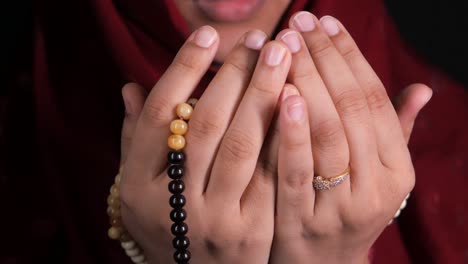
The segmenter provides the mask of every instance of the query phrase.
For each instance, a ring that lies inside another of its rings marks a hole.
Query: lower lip
[[[264,1],[265,0],[194,0],[195,5],[210,19],[214,21],[223,22],[238,22],[242,21],[247,20],[252,17]]]

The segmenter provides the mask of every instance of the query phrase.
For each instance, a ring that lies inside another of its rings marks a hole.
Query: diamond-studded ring
[[[348,166],[344,172],[336,176],[330,178],[326,178],[321,176],[314,176],[313,181],[313,188],[320,191],[324,190],[328,190],[340,184],[349,178],[350,172],[350,167]]]

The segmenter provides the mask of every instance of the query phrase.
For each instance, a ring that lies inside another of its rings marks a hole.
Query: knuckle
[[[275,84],[271,81],[275,78],[264,79],[266,78],[258,79],[260,78],[254,78],[250,84],[248,89],[252,90],[260,94],[259,97],[265,96],[270,97],[275,96],[279,93],[278,89],[273,89],[279,85]]]
[[[351,61],[363,55],[361,53],[357,46],[353,43],[351,39],[347,38],[345,41],[344,39],[340,49],[340,52],[343,58],[348,61]]]
[[[291,170],[287,172],[284,178],[284,184],[295,192],[299,192],[302,188],[302,187],[306,185],[310,185],[312,181],[310,172],[304,169],[300,168],[292,170]]]
[[[217,111],[210,111],[210,113],[202,113],[204,114],[199,113],[198,117],[204,117],[202,118],[191,118],[189,125],[189,131],[186,136],[196,140],[203,139],[207,139],[207,138],[220,136],[222,133],[222,119],[221,114],[217,114]]]
[[[238,129],[232,129],[226,133],[222,143],[222,147],[220,151],[220,155],[221,155],[223,159],[230,160],[235,162],[249,159],[253,157],[255,153],[255,147],[256,145],[254,140],[251,135],[242,130]]]
[[[354,117],[359,116],[363,112],[364,112],[367,107],[367,103],[365,99],[360,92],[355,91],[355,89],[345,91],[338,95],[336,100],[335,105],[339,113],[345,117]]]
[[[227,60],[224,64],[224,68],[225,67],[229,68],[232,71],[237,72],[241,75],[246,75],[250,76],[252,74],[254,65],[252,63],[248,63],[248,61],[243,61],[240,57],[240,55],[234,54],[233,53],[232,58],[231,58]]]
[[[239,234],[235,232],[225,230],[232,229],[225,226],[222,228],[216,228],[217,230],[209,233],[211,236],[204,238],[203,243],[205,248],[211,255],[216,256],[221,254],[228,249],[236,248],[238,250],[246,250],[247,248],[251,248],[261,239],[254,233],[249,233],[248,235],[244,233]]]
[[[341,232],[343,228],[341,221],[332,220],[334,221],[319,221],[309,220],[303,223],[302,237],[305,241],[310,240],[325,239]]]
[[[234,241],[238,241],[238,238],[242,235],[233,231],[229,226],[225,224],[221,224],[217,223],[218,224],[212,224],[208,227],[206,227],[206,232],[207,236],[204,239],[204,243],[206,248],[213,253],[222,251],[225,247],[230,246],[228,241],[231,241],[232,244]],[[228,223],[229,221],[224,216],[217,220],[221,222]]]
[[[294,152],[299,151],[304,148],[305,144],[307,144],[307,138],[309,135],[307,134],[306,136],[305,134],[301,135],[294,135],[290,132],[288,132],[292,135],[288,135],[286,139],[285,138],[284,146],[285,150],[289,152]],[[299,131],[301,130],[297,130],[295,131]],[[293,129],[290,130],[294,131]]]
[[[335,149],[339,144],[343,144],[346,139],[344,130],[342,125],[339,120],[331,119],[327,119],[320,122],[315,126],[311,130],[311,134],[313,145],[319,150],[331,149]]]
[[[309,50],[312,56],[315,57],[319,58],[324,57],[330,54],[331,51],[333,50],[334,46],[330,39],[325,37],[322,37],[315,39],[309,43]]]
[[[292,73],[292,78],[294,81],[294,83],[302,83],[309,84],[314,82],[314,77],[312,76],[315,76],[313,71],[312,71],[297,70]]]
[[[166,100],[158,99],[154,98],[146,103],[142,112],[142,120],[146,123],[150,125],[150,126],[159,127],[163,125],[167,125],[167,122],[173,118],[171,108]]]
[[[387,94],[382,88],[379,84],[370,84],[370,90],[367,95],[367,102],[371,110],[378,110],[376,111],[383,110],[390,102],[390,101]]]
[[[176,72],[177,72],[183,75],[184,74],[189,74],[198,73],[201,69],[205,67],[205,60],[204,60],[199,56],[194,56],[194,54],[198,54],[192,51],[188,50],[183,50],[185,51],[180,54],[179,54],[173,62],[170,68]]]
[[[318,76],[316,68],[313,65],[313,61],[310,60],[306,63],[300,64],[300,66],[292,67],[291,68],[291,74],[293,82],[298,84],[303,83],[307,85],[314,84],[312,83],[317,83],[317,78]]]
[[[204,239],[203,242],[204,247],[208,252],[210,255],[215,256],[219,255],[227,245],[224,244],[226,243],[222,241],[223,236],[222,236],[216,232],[211,232],[218,235],[215,236],[211,235],[211,236]]]

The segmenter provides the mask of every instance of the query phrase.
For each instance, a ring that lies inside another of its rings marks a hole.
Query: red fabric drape
[[[7,242],[5,253],[0,253],[0,263],[53,263],[131,263],[117,244],[107,238],[106,196],[119,164],[119,141],[123,110],[120,89],[126,81],[135,81],[150,89],[165,70],[190,31],[171,1],[136,0],[43,0],[36,3],[34,56],[33,61],[33,89],[16,95],[11,101],[3,135],[6,157],[1,172],[7,187],[1,197],[8,202],[2,214]],[[460,86],[426,63],[402,42],[381,1],[369,0],[342,1],[338,0],[298,0],[293,3],[278,28],[279,32],[294,11],[309,10],[318,16],[332,15],[343,21],[386,86],[390,95],[394,96],[407,85],[416,82],[426,83],[434,89],[433,100],[418,119],[410,145],[417,174],[417,184],[407,207],[397,223],[387,228],[374,246],[371,255],[374,263],[468,263],[468,217],[466,188],[468,184],[468,125],[466,121],[468,97]],[[206,83],[212,76],[210,71],[195,94],[201,94]]]

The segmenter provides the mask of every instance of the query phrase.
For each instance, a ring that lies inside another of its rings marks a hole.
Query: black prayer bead
[[[185,160],[185,156],[183,152],[179,151],[170,151],[168,154],[168,162],[172,164],[182,164]]]
[[[183,176],[184,172],[184,170],[183,166],[179,165],[170,165],[167,171],[168,176],[172,179],[179,179]]]
[[[174,208],[182,208],[186,203],[186,199],[184,195],[180,194],[175,194],[171,196],[169,202],[171,207]]]
[[[190,240],[185,236],[181,237],[175,237],[172,242],[173,243],[173,247],[177,250],[181,250],[186,249],[188,248],[190,244]]]
[[[185,189],[185,185],[183,181],[181,180],[172,180],[168,185],[168,190],[173,194],[178,194],[182,193]]]
[[[174,260],[178,263],[185,263],[189,261],[191,257],[191,255],[190,251],[186,250],[177,250],[174,254]]]
[[[179,223],[174,223],[171,227],[171,231],[174,236],[184,236],[188,231],[188,227],[185,222],[181,222]]]
[[[181,151],[177,151],[171,150],[168,154],[167,158],[170,165],[167,170],[167,174],[173,180],[168,183],[168,190],[173,194],[168,201],[173,209],[170,214],[170,218],[174,223],[171,227],[171,232],[175,237],[172,242],[173,246],[176,250],[173,256],[174,259],[177,264],[188,264],[192,254],[187,250],[190,244],[189,239],[185,236],[188,231],[188,227],[185,221],[187,217],[187,213],[183,208],[186,203],[186,198],[182,194],[185,189],[185,184],[181,179],[184,174],[184,168],[183,164],[185,161],[185,154]]]
[[[182,222],[186,219],[187,215],[185,210],[183,209],[173,209],[170,214],[170,217],[173,222],[177,223]]]

